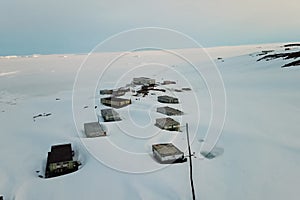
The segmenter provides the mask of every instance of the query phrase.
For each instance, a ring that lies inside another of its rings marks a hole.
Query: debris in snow
[[[44,114],[40,114],[33,116],[33,118],[34,122],[36,118],[43,117],[47,117],[53,114],[51,113],[42,113]]]

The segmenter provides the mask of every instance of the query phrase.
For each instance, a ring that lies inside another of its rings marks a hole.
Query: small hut
[[[170,116],[177,115],[181,115],[185,114],[181,111],[177,109],[170,107],[166,106],[164,107],[159,107],[157,108],[157,112]]]
[[[145,77],[139,77],[137,78],[133,78],[133,84],[138,85],[154,85],[155,83],[155,79],[153,79]]]
[[[120,121],[121,119],[118,113],[119,112],[114,111],[116,110],[110,109],[102,109],[101,112],[101,114],[105,122],[114,121]]]
[[[152,150],[154,158],[160,163],[164,164],[179,163],[184,162],[187,160],[184,156],[184,153],[171,143],[163,143],[161,144],[156,144],[152,145]]]
[[[169,118],[160,118],[156,119],[156,123],[155,125],[160,128],[165,130],[174,131],[180,131],[180,123],[171,118],[167,117]]]
[[[168,80],[164,80],[166,81],[163,81],[162,85],[166,85],[175,84],[177,83],[174,81]]]
[[[89,123],[85,123],[84,125],[84,129],[86,136],[90,138],[95,137],[106,136],[106,132],[103,128],[101,124],[98,123],[100,122],[91,122]]]
[[[113,90],[109,89],[102,89],[104,90],[100,90],[100,95],[109,95],[113,94]]]
[[[173,97],[165,95],[161,96],[158,96],[158,102],[165,103],[176,104],[180,103],[179,102],[178,98]]]
[[[109,106],[115,108],[121,108],[127,106],[131,104],[131,100],[129,99],[120,98],[114,97],[107,97],[105,98],[101,98],[101,103],[104,105]]]

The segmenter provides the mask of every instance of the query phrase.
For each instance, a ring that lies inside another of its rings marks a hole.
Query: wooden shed
[[[176,104],[180,103],[179,102],[178,98],[173,97],[165,95],[161,96],[158,96],[158,102],[165,103]]]
[[[95,137],[106,136],[106,132],[103,128],[101,124],[98,123],[100,122],[91,122],[89,123],[85,123],[84,125],[84,129],[86,136],[90,138]]]
[[[156,123],[155,125],[160,128],[165,130],[174,131],[180,131],[180,123],[171,118],[167,117],[169,118],[160,118],[156,119]]]
[[[181,111],[177,109],[170,107],[166,106],[164,107],[159,107],[157,108],[157,112],[170,116],[177,115],[181,115],[185,114]]]
[[[80,164],[80,162],[76,161],[73,160],[74,152],[71,147],[71,144],[64,144],[60,145],[55,145],[51,147],[51,151],[49,152],[48,153],[47,161],[45,173],[45,177],[48,178],[54,177],[70,173],[77,171]]]
[[[155,79],[153,79],[145,77],[139,77],[137,78],[133,78],[133,84],[138,85],[154,85],[155,83]]]
[[[131,100],[129,99],[120,98],[114,97],[107,97],[105,98],[101,98],[101,103],[104,105],[109,106],[115,108],[121,108],[127,106],[131,104]]]
[[[171,143],[163,143],[161,144],[156,144],[152,145],[152,150],[154,158],[160,163],[166,164],[177,163],[185,162],[187,160],[184,156],[184,153],[177,148],[176,146]]]
[[[115,110],[111,109],[103,109],[101,110],[101,114],[103,118],[103,119],[105,122],[114,121],[120,121],[121,119],[119,115]]]

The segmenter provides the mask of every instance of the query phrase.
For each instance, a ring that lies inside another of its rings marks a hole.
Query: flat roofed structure
[[[180,123],[171,118],[167,117],[169,118],[160,118],[156,119],[156,123],[155,125],[160,128],[165,130],[174,131],[180,131]]]
[[[178,98],[173,97],[165,95],[161,96],[158,96],[158,101],[162,103],[167,103],[178,104],[179,102]]]
[[[111,109],[102,109],[101,112],[101,114],[105,122],[114,121],[120,121],[121,119],[119,115],[115,110]]]
[[[176,81],[166,80],[164,81],[163,81],[162,85],[176,84]]]
[[[84,126],[84,130],[87,137],[92,138],[90,137],[95,137],[106,136],[106,132],[103,128],[99,123],[100,122],[91,122],[89,123],[85,123]]]
[[[101,103],[104,105],[109,106],[115,108],[119,108],[124,107],[131,104],[131,100],[129,99],[120,98],[114,97],[107,97],[105,98],[101,98]]]
[[[146,77],[136,77],[138,78],[133,78],[133,84],[138,85],[150,85],[155,84],[155,79],[148,78]]]
[[[170,116],[177,115],[181,115],[185,114],[181,111],[177,109],[170,107],[166,106],[164,107],[159,107],[157,108],[157,112]]]
[[[152,145],[152,149],[154,158],[160,163],[168,163],[168,164],[172,163],[185,162],[186,160],[184,156],[184,153],[171,143],[164,143],[160,144],[156,144]]]
[[[104,90],[100,90],[100,95],[109,95],[113,94],[113,90],[111,89],[102,89]]]

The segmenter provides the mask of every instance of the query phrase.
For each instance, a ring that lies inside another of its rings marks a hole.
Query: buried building
[[[90,137],[95,137],[106,136],[106,131],[103,129],[102,125],[99,124],[99,122],[92,122],[88,123],[85,123],[84,126],[84,130],[87,137],[92,138]]]
[[[108,97],[104,98],[101,98],[101,103],[104,105],[109,106],[115,108],[121,108],[131,104],[131,100],[129,99],[120,98],[114,97]]]
[[[181,115],[185,114],[181,111],[177,109],[170,107],[166,106],[164,107],[159,107],[157,108],[157,112],[170,116],[177,115]]]
[[[155,120],[157,121],[156,122],[155,125],[160,128],[165,130],[174,131],[180,131],[180,123],[171,118],[159,118]]]
[[[103,109],[101,110],[101,114],[103,118],[103,119],[105,122],[114,121],[120,121],[121,119],[119,115],[115,110],[111,109]]]
[[[60,145],[56,145],[51,147],[51,151],[48,154],[45,173],[45,178],[49,178],[58,176],[70,173],[77,171],[80,164],[80,162],[76,161],[73,160],[74,152],[71,147],[71,144],[64,144]]]
[[[157,98],[158,102],[164,103],[167,103],[178,104],[179,102],[178,98],[173,97],[165,95],[161,96],[158,96],[158,100]]]
[[[171,143],[163,143],[161,144],[156,144],[152,145],[152,150],[154,158],[160,163],[166,164],[177,163],[185,162],[187,160],[184,156],[184,153]]]

